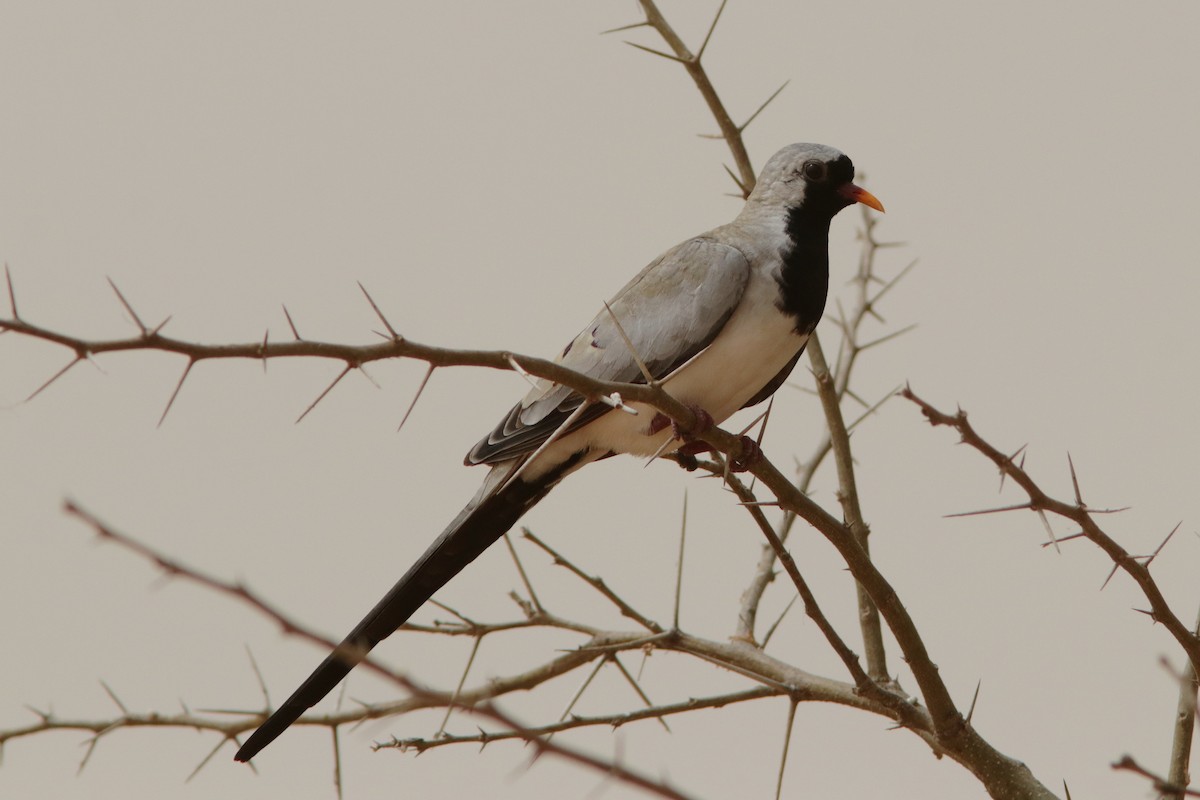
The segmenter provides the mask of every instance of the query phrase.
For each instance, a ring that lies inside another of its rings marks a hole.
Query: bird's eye
[[[826,178],[827,172],[826,166],[823,162],[815,161],[808,161],[803,165],[802,170],[804,177],[808,180],[817,182],[822,181]]]

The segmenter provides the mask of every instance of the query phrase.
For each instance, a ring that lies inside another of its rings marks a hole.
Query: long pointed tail
[[[455,519],[408,571],[289,698],[251,736],[235,755],[235,761],[247,762],[280,735],[308,709],[326,696],[365,657],[372,648],[402,625],[429,598],[511,528],[524,513],[535,505],[575,465],[577,458],[529,482],[521,478],[503,484],[515,470],[517,464],[508,462],[495,467],[477,496]]]

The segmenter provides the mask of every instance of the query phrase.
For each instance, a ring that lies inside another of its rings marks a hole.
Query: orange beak
[[[838,190],[843,196],[853,202],[866,205],[880,212],[885,212],[884,206],[876,197],[866,190],[852,183],[848,183]]]

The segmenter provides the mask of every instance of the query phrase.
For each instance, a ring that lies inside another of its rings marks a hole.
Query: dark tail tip
[[[266,722],[261,725],[239,749],[233,759],[238,762],[247,762],[272,742],[285,730],[303,714],[305,708],[300,706],[291,706],[285,703],[283,707],[276,711]]]

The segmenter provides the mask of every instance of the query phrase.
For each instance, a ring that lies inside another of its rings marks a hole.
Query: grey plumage
[[[823,310],[828,281],[828,227],[835,213],[857,201],[883,211],[877,199],[852,183],[853,167],[846,155],[823,145],[795,144],[772,156],[740,214],[730,223],[679,244],[650,263],[559,353],[559,364],[601,380],[627,382],[645,380],[633,352],[672,396],[706,411],[718,424],[740,408],[762,401],[777,389],[795,364]],[[678,448],[672,429],[652,426],[655,410],[635,403],[636,416],[616,412],[599,403],[591,405],[568,388],[542,379],[466,457],[466,463],[492,466],[478,493],[406,574],[287,701],[251,737],[234,758],[248,761],[326,694],[379,642],[407,620],[428,598],[481,553],[566,476],[590,462],[617,453],[650,455]]]

